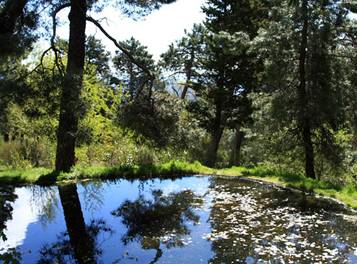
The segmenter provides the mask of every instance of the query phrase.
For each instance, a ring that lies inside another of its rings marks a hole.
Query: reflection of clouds
[[[160,188],[164,195],[168,195],[170,193],[179,191],[183,188],[181,186],[173,182],[170,182],[170,183],[161,188]]]
[[[183,180],[181,179],[176,181],[171,181],[166,184],[160,188],[164,195],[167,195],[173,192],[177,192],[187,190],[193,190],[196,195],[205,195],[205,192],[206,194],[209,183],[208,178],[199,178],[191,177],[193,178]]]
[[[6,242],[0,239],[0,253],[6,252],[9,248],[13,248],[21,244],[24,239],[25,239],[28,226],[33,222],[37,221],[38,215],[34,210],[29,210],[29,204],[32,197],[31,193],[28,189],[24,188],[17,188],[14,193],[19,197],[15,201],[13,206],[13,210],[12,219],[6,222],[7,229],[5,230],[5,234],[7,238]]]

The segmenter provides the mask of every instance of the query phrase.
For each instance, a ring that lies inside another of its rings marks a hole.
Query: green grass
[[[343,202],[353,208],[357,209],[357,190],[355,186],[337,186],[325,181],[321,181],[308,178],[301,174],[297,173],[290,173],[285,171],[259,166],[253,168],[235,167],[224,169],[213,169],[203,166],[199,162],[191,163],[176,161],[171,161],[166,163],[157,165],[127,166],[122,166],[110,168],[106,167],[82,167],[78,166],[70,173],[55,173],[48,169],[41,168],[37,168],[25,170],[4,170],[0,171],[0,184],[24,184],[28,183],[45,184],[43,185],[63,182],[90,179],[114,179],[118,178],[131,179],[146,179],[159,177],[162,178],[172,178],[180,176],[196,174],[230,176],[243,176],[249,178],[277,184],[302,190],[306,192],[312,192],[321,195],[335,198]]]
[[[34,183],[38,180],[41,175],[47,175],[51,173],[51,169],[41,168],[31,168],[33,169],[15,170],[1,170],[0,173],[0,184],[17,184],[30,183]]]
[[[203,166],[199,162],[191,163],[176,161],[171,161],[166,163],[157,165],[141,165],[110,167],[84,167],[78,166],[74,168],[72,172],[68,173],[55,173],[48,169],[37,168],[22,170],[4,170],[0,171],[0,184],[24,184],[28,183],[43,184],[52,184],[56,182],[60,182],[89,179],[113,179],[117,178],[134,179],[145,179],[157,177],[168,178],[191,174],[214,174],[216,170]]]
[[[269,169],[263,166],[259,166],[254,168],[249,169],[245,169],[242,171],[242,175],[247,177],[281,185],[297,189],[307,192],[319,194],[319,195],[334,198],[357,210],[357,190],[356,186],[348,185],[350,186],[341,186],[335,185],[329,182],[315,179],[308,178],[301,174],[297,173],[293,173],[275,169]]]

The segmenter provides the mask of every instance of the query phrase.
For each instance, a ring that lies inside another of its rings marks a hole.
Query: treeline
[[[207,17],[203,23],[186,32],[183,38],[171,44],[157,63],[143,45],[133,38],[118,43],[99,22],[88,16],[89,10],[100,10],[105,3],[101,1],[69,1],[65,4],[49,1],[53,30],[57,26],[56,15],[62,8],[70,8],[70,36],[68,41],[55,37],[55,30],[49,31],[50,48],[44,52],[33,48],[44,18],[34,4],[43,5],[41,0],[20,1],[8,0],[0,4],[0,20],[11,26],[1,32],[0,95],[0,133],[3,139],[0,148],[0,159],[3,165],[15,167],[38,166],[54,167],[60,171],[68,171],[77,163],[84,165],[102,164],[112,166],[137,163],[142,164],[166,161],[172,159],[197,160],[209,166],[225,167],[236,165],[252,166],[262,163],[304,173],[310,178],[323,178],[335,182],[356,181],[357,135],[357,24],[353,17],[357,4],[332,0],[266,0],[209,0],[202,8]],[[122,1],[119,5],[127,15],[142,15],[171,1]],[[85,36],[86,23],[92,23],[117,46],[118,50],[113,57],[95,36]]]

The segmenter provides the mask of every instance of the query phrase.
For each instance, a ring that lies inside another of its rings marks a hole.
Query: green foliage
[[[33,168],[41,167],[52,168],[54,164],[60,101],[65,81],[63,77],[68,54],[68,42],[59,38],[53,41],[59,52],[48,51],[36,50],[29,54],[41,18],[37,12],[43,7],[44,1],[32,0],[21,1],[5,0],[0,5],[0,24],[5,26],[0,29],[0,136],[0,169],[30,169],[22,172],[8,172],[10,176],[1,176],[4,182],[33,182],[42,174],[42,181],[91,177],[98,178],[116,177],[120,175],[132,176],[180,173],[220,173],[226,175],[250,174],[266,180],[279,182],[307,190],[337,196],[353,205],[357,182],[357,119],[356,104],[357,92],[356,20],[350,19],[348,14],[356,9],[354,4],[330,0],[307,1],[307,15],[308,21],[306,60],[306,92],[308,99],[302,110],[297,88],[300,84],[299,63],[303,10],[301,1],[277,0],[209,0],[203,8],[207,18],[202,25],[197,25],[168,48],[157,65],[145,46],[133,38],[119,43],[132,57],[120,51],[112,58],[99,39],[87,36],[83,83],[80,98],[76,98],[74,119],[79,119],[78,132],[73,135],[76,139],[76,154],[77,166],[72,174],[61,176]],[[310,123],[317,180],[306,179],[302,174],[304,166],[304,151],[300,113],[305,111]],[[141,15],[172,1],[153,1],[121,0],[116,2],[128,15]],[[253,169],[232,168],[215,171],[201,166],[170,160],[197,161],[221,168],[238,163]],[[90,11],[101,11],[108,1],[87,1]],[[57,0],[46,2],[51,12],[62,3]],[[244,137],[239,148],[236,142],[241,132]],[[19,11],[11,13],[17,5],[27,5]],[[240,151],[239,159],[233,155],[234,151]]]
[[[182,110],[182,103],[176,98],[165,92],[154,92],[152,95],[152,100],[148,101],[144,100],[137,100],[131,101],[122,106],[119,116],[119,123],[126,127],[131,129],[153,141],[155,145],[162,147],[166,146],[171,143],[172,145],[175,140],[175,134],[177,130],[177,126],[180,119],[180,113]]]

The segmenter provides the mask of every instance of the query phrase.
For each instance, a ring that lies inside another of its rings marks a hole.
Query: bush
[[[0,158],[5,166],[13,169],[18,168],[27,168],[31,167],[31,165],[29,161],[24,159],[22,155],[22,148],[20,143],[18,142],[9,142],[1,144],[0,149]]]
[[[37,139],[24,139],[20,141],[12,141],[0,144],[0,159],[6,167],[15,168],[44,167],[52,167],[54,162],[54,145],[49,141],[45,139],[41,139],[41,141]]]

